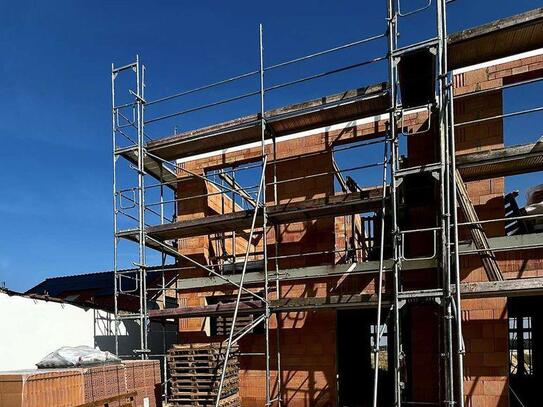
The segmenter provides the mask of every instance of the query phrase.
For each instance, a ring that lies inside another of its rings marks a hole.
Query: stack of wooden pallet
[[[225,343],[210,343],[206,344],[175,345],[169,350],[168,360],[170,383],[170,396],[169,400],[172,406],[214,406],[216,399],[223,369],[226,369],[226,373],[219,405],[223,407],[240,407],[239,388],[239,365],[237,355],[237,346],[232,347],[228,363],[224,366],[226,347]]]

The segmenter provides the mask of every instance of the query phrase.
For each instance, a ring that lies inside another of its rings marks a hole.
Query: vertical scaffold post
[[[269,327],[270,318],[269,295],[268,257],[267,250],[267,225],[266,196],[266,188],[267,188],[264,162],[266,161],[266,147],[265,142],[266,128],[264,98],[264,62],[263,31],[263,27],[260,23],[259,29],[260,85],[260,113],[261,135],[261,145],[263,165],[262,168],[263,187],[262,194],[262,215],[263,222],[262,229],[264,280],[265,316],[265,349],[266,383],[265,387],[266,399],[266,406],[271,405],[271,385],[270,362]]]
[[[146,311],[147,303],[146,280],[146,255],[145,245],[146,241],[145,224],[145,172],[144,161],[145,157],[144,134],[144,114],[143,93],[144,87],[143,83],[144,77],[144,72],[139,60],[139,56],[136,56],[136,81],[137,85],[135,95],[137,127],[137,150],[138,192],[138,255],[139,293],[140,310],[139,314],[140,330],[140,356],[143,360],[146,356],[145,351],[147,348],[147,315]]]
[[[454,376],[454,360],[452,330],[452,318],[451,267],[451,187],[455,188],[450,182],[450,168],[451,156],[455,153],[450,151],[449,106],[451,102],[447,96],[448,88],[448,82],[446,15],[446,0],[436,0],[436,20],[438,37],[437,46],[438,101],[440,153],[440,189],[441,239],[441,261],[443,296],[442,307],[443,319],[443,330],[444,352],[443,356],[444,368],[444,389],[445,405],[455,405]]]
[[[116,68],[112,63],[112,125],[113,171],[113,199],[114,221],[114,321],[115,351],[119,355],[119,333],[121,321],[125,319],[131,319],[139,322],[139,349],[133,349],[134,353],[139,354],[143,360],[147,357],[147,330],[148,326],[145,248],[145,178],[144,162],[146,153],[144,139],[144,111],[145,67],[140,63],[139,56],[136,56],[135,62]],[[137,192],[131,200],[134,208],[137,208],[137,217],[124,214],[122,206],[119,202],[122,198],[122,189],[118,188],[119,177],[117,164],[120,156],[118,152],[117,139],[118,133],[131,142],[130,147],[135,153],[137,159],[134,166],[129,167],[137,171],[138,186],[132,190]],[[135,271],[119,270],[119,213],[129,217],[138,224],[135,228],[138,247],[138,260],[133,262]],[[138,312],[130,315],[121,315],[119,296],[127,291],[122,288],[122,278],[135,281],[135,287],[130,293],[137,293],[139,301]],[[131,71],[135,76],[134,88],[129,88],[128,93],[134,98],[133,102],[117,105],[115,80],[124,71]],[[135,139],[129,136],[121,129],[128,126],[119,124],[119,116],[125,121],[129,121],[120,110],[131,106],[133,114],[133,120],[128,124],[136,133]]]
[[[282,378],[281,355],[281,315],[278,311],[275,315],[276,327],[276,366],[277,370],[276,375],[276,384],[277,393],[276,398],[279,407],[283,405],[282,392]],[[276,224],[274,227],[274,258],[275,284],[276,300],[280,300],[281,296],[281,288],[279,266],[279,242],[281,230],[281,226]],[[273,183],[274,205],[279,205],[277,177],[277,155],[276,134],[272,130],[273,166]]]
[[[464,376],[464,357],[465,353],[462,324],[461,309],[461,294],[460,285],[461,281],[459,251],[458,250],[459,245],[458,230],[458,203],[456,185],[456,163],[455,154],[456,150],[454,128],[454,106],[452,82],[452,77],[449,76],[448,91],[449,122],[450,132],[451,166],[450,170],[451,176],[451,187],[452,197],[451,201],[452,213],[452,231],[453,235],[452,242],[454,249],[454,269],[455,275],[454,279],[455,291],[454,303],[455,301],[455,310],[457,358],[457,371],[456,375],[457,381],[457,403],[459,407],[464,407],[464,388],[463,384]]]
[[[276,347],[275,351],[276,361],[276,385],[277,393],[273,399],[276,400],[279,406],[283,405],[282,394],[282,379],[281,356],[281,314],[277,312],[275,315],[275,321],[276,325],[275,330]],[[281,298],[281,287],[279,265],[279,244],[281,229],[281,225],[277,224],[273,224],[274,238],[274,258],[275,290],[276,301]],[[279,205],[277,174],[277,136],[275,132],[271,127],[266,126],[266,130],[271,133],[273,165],[272,170],[272,175],[273,179],[272,183],[273,187],[273,205]],[[264,95],[264,80],[262,81],[263,87],[261,91]],[[262,71],[265,71],[264,65],[262,62]]]
[[[385,137],[384,144],[383,176],[382,185],[382,198],[380,232],[379,263],[378,280],[376,289],[378,298],[377,305],[377,316],[375,332],[374,349],[374,375],[373,398],[373,407],[378,407],[378,388],[379,370],[380,348],[380,343],[382,335],[381,325],[382,307],[383,274],[384,272],[384,259],[385,253],[384,249],[385,241],[385,225],[386,227],[385,217],[387,214],[386,208],[387,188],[388,147],[388,141]]]
[[[111,81],[112,103],[112,135],[113,179],[113,221],[114,231],[113,235],[114,245],[113,261],[114,279],[114,327],[115,353],[119,354],[118,338],[119,334],[118,307],[118,278],[117,271],[118,267],[117,263],[118,251],[118,239],[117,234],[118,224],[117,217],[118,213],[117,206],[117,166],[116,143],[116,118],[115,85],[115,80],[117,75],[114,64],[112,62],[111,69]]]
[[[394,349],[393,353],[394,391],[394,407],[401,407],[401,386],[402,386],[400,374],[401,370],[401,345],[400,316],[399,303],[400,279],[399,275],[401,258],[399,253],[400,247],[399,240],[397,196],[397,179],[395,174],[398,169],[399,149],[397,135],[396,111],[397,109],[397,66],[394,53],[397,47],[397,12],[394,0],[387,0],[388,48],[388,74],[390,90],[389,136],[391,162],[390,166],[391,170],[390,193],[392,225],[393,261],[393,333]]]
[[[465,353],[462,328],[460,284],[461,280],[458,247],[458,205],[456,183],[456,151],[454,129],[454,97],[452,83],[452,76],[448,69],[447,38],[447,0],[438,0],[437,8],[439,35],[439,44],[442,50],[439,54],[441,58],[440,81],[440,86],[443,98],[443,110],[444,131],[446,135],[445,146],[447,150],[447,171],[445,175],[447,182],[447,225],[448,237],[447,244],[448,268],[445,282],[447,303],[446,316],[448,323],[447,339],[449,345],[448,352],[448,365],[450,377],[449,379],[450,387],[448,395],[450,405],[464,406],[463,370]],[[456,375],[454,371],[454,350],[453,331],[455,332],[456,350]],[[455,291],[454,298],[451,292],[452,267],[454,267],[454,281]],[[455,321],[454,330],[452,324],[453,317]],[[450,249],[454,246],[454,254]]]

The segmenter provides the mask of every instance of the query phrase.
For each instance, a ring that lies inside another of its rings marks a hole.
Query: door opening
[[[543,385],[543,354],[540,348],[543,335],[543,297],[519,297],[508,299],[509,357],[509,401],[510,407],[533,407],[541,405],[541,399],[540,390]]]
[[[375,334],[377,330],[375,310],[343,310],[337,312],[337,367],[338,397],[339,407],[371,407],[373,398],[374,366],[373,350],[375,342]],[[391,350],[388,334],[388,326],[382,326],[383,333],[379,344],[380,350],[380,356],[378,365],[379,373],[379,390],[378,394],[379,406],[391,406],[393,393],[391,389],[392,378],[389,354]]]

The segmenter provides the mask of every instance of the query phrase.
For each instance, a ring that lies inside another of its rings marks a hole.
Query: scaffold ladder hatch
[[[446,0],[434,1],[437,37],[400,49],[397,44],[399,20],[403,17],[424,11],[432,6],[433,0],[428,0],[427,5],[411,12],[402,10],[401,1],[388,0],[389,81],[391,106],[388,131],[391,148],[391,183],[390,187],[393,249],[393,301],[391,309],[393,316],[393,339],[394,407],[417,402],[408,399],[409,395],[405,394],[406,386],[405,368],[407,362],[402,337],[402,316],[407,302],[435,302],[440,308],[441,322],[435,327],[440,333],[440,352],[438,356],[440,389],[438,404],[463,406],[463,345],[460,312],[458,253],[452,253],[453,241],[458,248],[457,231],[454,145],[451,83],[447,65]],[[400,204],[402,197],[400,186],[408,176],[423,172],[431,174],[428,182],[438,182],[439,202],[436,209],[438,226],[432,228],[403,230],[400,226]],[[434,241],[434,250],[431,257],[437,259],[438,287],[429,289],[403,289],[402,263],[405,259],[404,238],[417,233],[432,233]],[[439,162],[420,167],[402,168],[399,151],[400,136],[414,137],[431,130],[435,126],[439,150]],[[437,124],[409,134],[403,131],[403,117],[408,110],[423,107],[428,111],[428,124],[433,114],[437,119]],[[379,406],[378,387],[379,346],[385,328],[381,321],[381,281],[378,281],[378,306],[374,345],[374,380],[373,407]],[[454,281],[457,294],[454,298],[451,288],[453,267],[455,272]],[[381,254],[379,276],[381,280],[383,267]],[[456,332],[456,341],[452,336]]]

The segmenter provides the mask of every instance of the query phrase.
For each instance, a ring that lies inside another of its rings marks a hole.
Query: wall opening
[[[374,375],[375,365],[373,355],[373,348],[375,344],[376,320],[376,310],[351,310],[337,311],[337,364],[338,398],[339,407],[372,407]],[[378,366],[379,372],[379,392],[378,396],[379,404],[383,406],[391,405],[393,394],[391,390],[393,376],[390,364],[392,347],[389,343],[388,329],[385,325],[383,335],[379,343],[380,355]]]
[[[509,362],[509,407],[533,407],[541,405],[540,389],[543,384],[543,354],[541,350],[541,343],[543,336],[543,297],[520,297],[508,299],[508,340]]]

